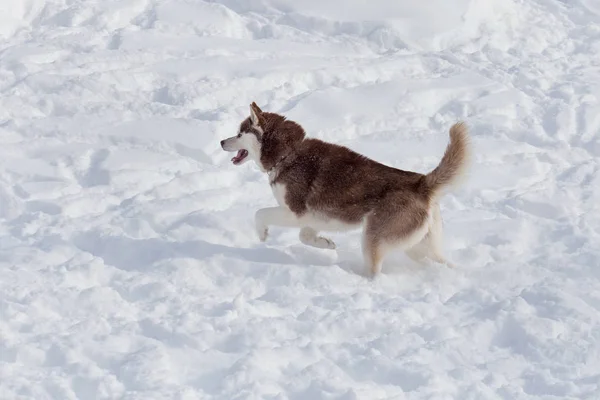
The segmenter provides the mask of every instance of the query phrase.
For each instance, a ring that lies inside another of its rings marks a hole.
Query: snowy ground
[[[307,399],[599,399],[600,382],[600,2],[596,0],[458,0],[345,2],[272,0],[2,0],[0,12],[0,399]],[[470,123],[477,156],[467,184],[442,200],[448,256],[461,267],[452,271],[438,265],[416,266],[399,253],[387,260],[382,278],[372,282],[363,277],[358,233],[334,235],[338,251],[317,250],[299,244],[295,230],[274,229],[267,244],[257,242],[252,219],[255,209],[275,204],[266,179],[252,164],[234,168],[218,141],[234,133],[253,100],[265,110],[282,112],[303,124],[310,135],[341,143],[393,166],[424,172],[436,166],[446,145],[448,127],[459,118]]]

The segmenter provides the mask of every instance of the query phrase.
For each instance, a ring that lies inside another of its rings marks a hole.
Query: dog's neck
[[[273,164],[273,166],[266,171],[268,175],[269,179],[269,180],[272,184],[276,179],[279,174],[279,173],[284,165],[285,167],[286,162],[294,158],[293,156],[294,152],[295,151],[291,150],[279,158],[277,162]]]

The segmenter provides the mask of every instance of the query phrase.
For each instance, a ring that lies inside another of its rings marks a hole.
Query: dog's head
[[[262,171],[269,171],[280,161],[292,153],[294,149],[305,137],[305,133],[302,127],[294,122],[288,120],[279,114],[263,112],[254,101],[250,106],[250,116],[241,123],[237,135],[221,141],[222,150],[238,153],[230,160],[236,165],[241,165],[250,159],[254,161]]]

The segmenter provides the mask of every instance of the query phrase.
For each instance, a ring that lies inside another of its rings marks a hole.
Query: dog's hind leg
[[[423,240],[411,248],[407,249],[405,252],[408,257],[414,261],[421,264],[428,255],[429,253],[429,239],[428,234]]]
[[[392,207],[387,207],[383,204],[382,211],[373,213],[367,219],[363,233],[363,252],[366,265],[372,277],[381,272],[382,263],[386,252],[393,249],[406,250],[410,249],[423,240],[428,230],[428,215],[424,212],[418,212],[421,210],[415,209],[405,208],[401,206],[397,207],[393,213],[390,213]],[[398,206],[398,202],[393,205]]]
[[[366,268],[371,277],[375,277],[381,270],[383,259],[385,254],[384,244],[374,234],[374,232],[370,231],[365,226],[363,233],[362,250]]]
[[[323,249],[335,249],[336,247],[335,243],[330,239],[325,237],[319,236],[317,231],[310,227],[304,227],[300,230],[299,237],[300,241],[304,244],[310,246]]]
[[[425,257],[435,262],[447,265],[449,267],[455,267],[455,265],[449,261],[443,256],[442,234],[442,221],[439,206],[436,205],[432,211],[428,233],[423,239],[423,240],[410,249],[406,250],[406,254],[415,261],[422,262]]]

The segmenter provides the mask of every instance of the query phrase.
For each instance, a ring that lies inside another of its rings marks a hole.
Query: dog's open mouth
[[[237,152],[237,154],[230,160],[234,163],[232,164],[240,164],[248,155],[249,154],[247,150],[246,149],[242,149]]]

